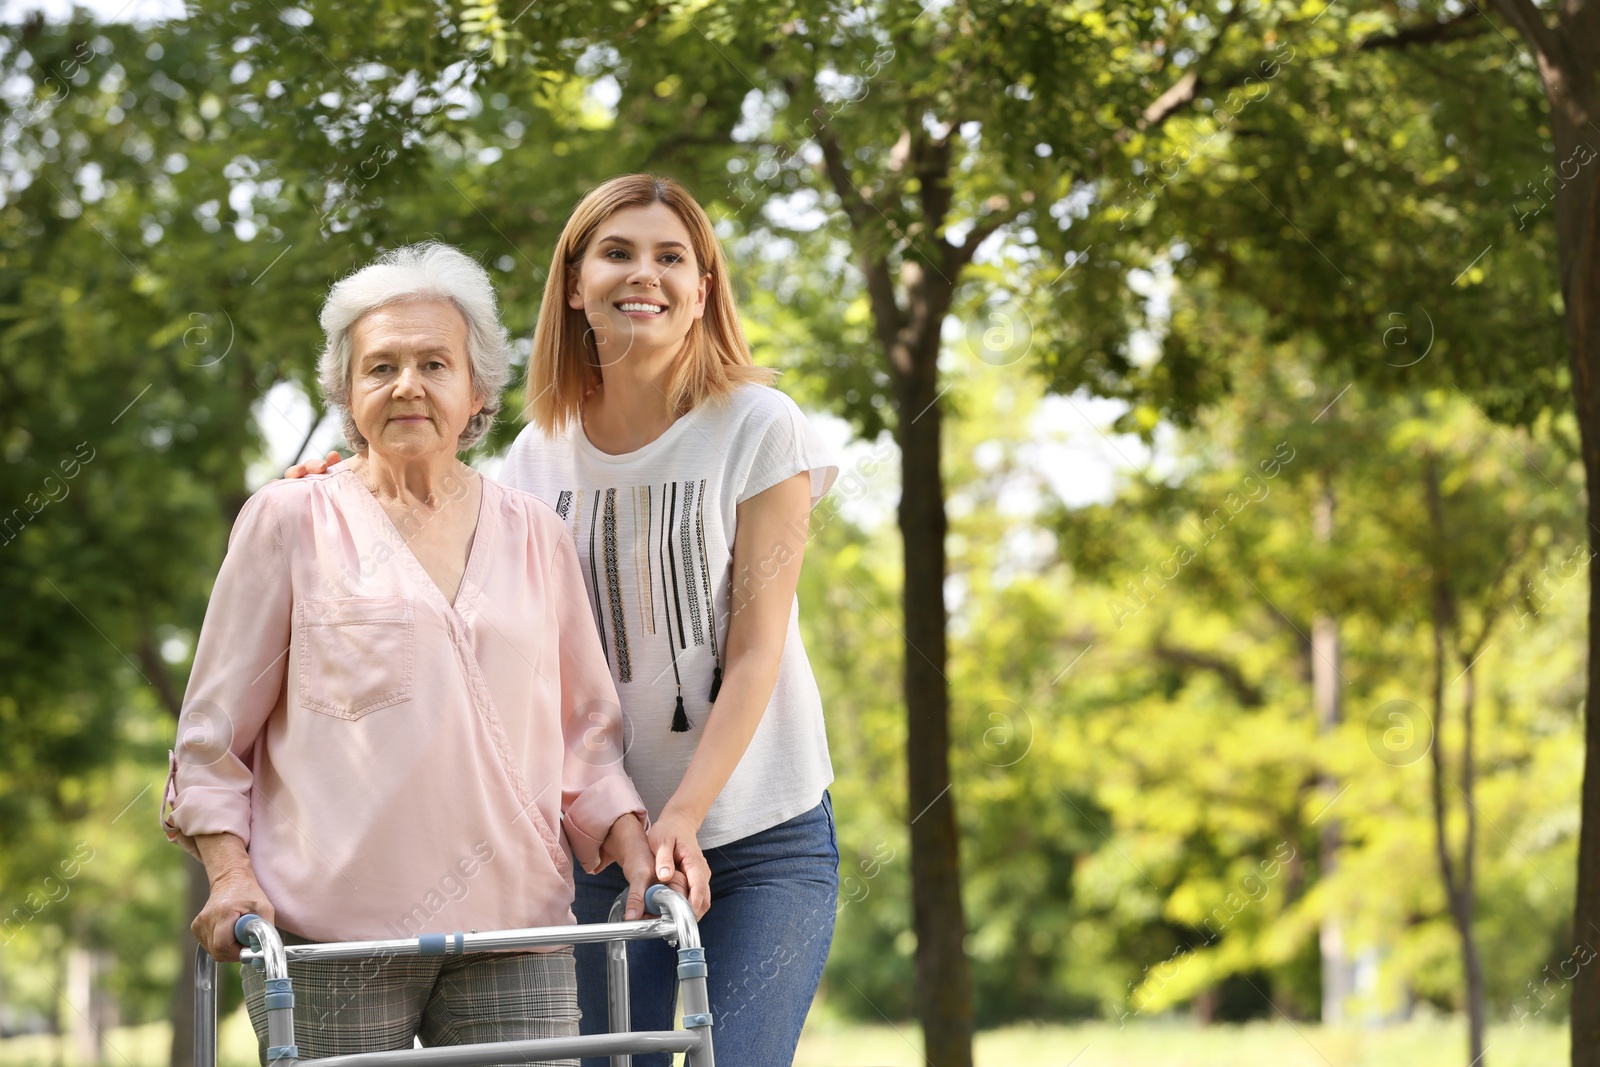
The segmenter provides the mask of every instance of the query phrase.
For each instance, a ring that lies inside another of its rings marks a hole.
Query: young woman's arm
[[[711,805],[728,780],[746,750],[771,697],[775,685],[803,559],[811,500],[809,471],[781,481],[738,505],[736,533],[732,551],[730,615],[722,686],[691,761],[680,784],[647,834],[655,855],[658,876],[665,879],[685,856],[697,850],[695,836]]]

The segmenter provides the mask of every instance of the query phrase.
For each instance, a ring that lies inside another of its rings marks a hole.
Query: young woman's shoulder
[[[515,437],[507,452],[507,457],[543,454],[553,449],[570,448],[570,440],[576,424],[570,424],[560,434],[549,434],[535,423],[529,422]]]
[[[819,500],[837,476],[838,464],[811,422],[791,397],[774,387],[745,383],[736,388],[732,403],[731,423],[722,436],[729,465],[729,484],[737,489],[740,502],[790,476],[807,471],[812,472],[812,502]]]
[[[534,490],[546,484],[554,470],[561,469],[571,460],[574,450],[571,425],[564,433],[554,436],[547,434],[535,424],[531,423],[523,428],[507,450],[496,477],[500,485],[522,490]]]
[[[760,430],[777,421],[803,417],[803,413],[788,395],[774,386],[752,383],[738,383],[733,388],[723,405],[722,416],[734,424],[751,429]]]
[[[741,382],[733,385],[728,398],[730,405],[736,409],[755,412],[775,412],[795,404],[778,386],[751,382]]]

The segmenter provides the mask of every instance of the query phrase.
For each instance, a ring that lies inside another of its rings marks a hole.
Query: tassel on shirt
[[[693,727],[687,717],[681,693],[677,698],[675,711],[671,726],[671,731],[677,733],[687,732]]]
[[[713,704],[716,700],[722,684],[722,669],[719,663],[715,668],[712,682],[708,699]]]

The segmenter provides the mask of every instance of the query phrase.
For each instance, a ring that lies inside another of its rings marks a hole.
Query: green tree
[[[1501,434],[1454,393],[1420,402],[1371,400],[1354,390],[1340,403],[1345,417],[1306,424],[1292,413],[1295,396],[1321,410],[1307,361],[1279,347],[1256,354],[1241,337],[1238,393],[1196,428],[1181,482],[1132,483],[1112,505],[1062,512],[1056,525],[1077,574],[1102,589],[1094,655],[1103,672],[1130,675],[1120,707],[1089,735],[1111,751],[1087,771],[1117,844],[1105,857],[1121,878],[1100,898],[1107,906],[1149,895],[1168,926],[1125,1010],[1157,1010],[1187,1002],[1202,1017],[1229,1010],[1229,984],[1290,1014],[1314,1014],[1317,997],[1311,934],[1330,909],[1345,915],[1350,944],[1383,967],[1385,987],[1360,1010],[1392,1013],[1412,991],[1448,1006],[1470,1008],[1473,995],[1523,1017],[1542,1007],[1515,978],[1570,959],[1561,890],[1529,892],[1575,843],[1570,837],[1530,844],[1532,828],[1565,805],[1537,780],[1570,780],[1575,766],[1552,736],[1573,737],[1578,724],[1544,693],[1516,693],[1504,684],[1537,644],[1538,607],[1509,595],[1513,578],[1561,560],[1566,568],[1528,588],[1548,610],[1571,581],[1579,518],[1569,489],[1552,486],[1514,450],[1491,448]],[[1316,606],[1346,619],[1343,683],[1350,706],[1370,712],[1319,738],[1309,701],[1311,612]],[[1440,577],[1463,608],[1446,623],[1447,675],[1477,675],[1490,717],[1471,731],[1473,698],[1456,679],[1449,722],[1414,679],[1434,654],[1428,629]],[[1475,901],[1458,874],[1440,878],[1428,859],[1446,846],[1458,873],[1475,817],[1498,832],[1476,852],[1483,891]],[[1323,492],[1326,470],[1335,470],[1341,504],[1336,535],[1325,545],[1308,538],[1312,501]],[[1471,968],[1448,948],[1452,930],[1501,964],[1474,994],[1462,979]],[[1340,868],[1322,868],[1316,832],[1333,811],[1345,822]],[[1523,438],[1518,447],[1554,475],[1560,447]],[[1427,507],[1428,449],[1441,479],[1438,511]],[[1522,936],[1512,934],[1507,907],[1522,915]],[[1345,787],[1332,796],[1316,786],[1328,777]]]
[[[1127,217],[1148,244],[1166,241],[1179,280],[1215,282],[1262,305],[1270,337],[1298,337],[1320,365],[1341,379],[1401,397],[1441,385],[1499,420],[1526,425],[1556,406],[1572,378],[1549,356],[1561,344],[1555,310],[1561,302],[1549,273],[1549,216],[1529,194],[1529,178],[1546,169],[1549,150],[1540,120],[1541,90],[1535,67],[1504,64],[1503,39],[1481,13],[1427,9],[1413,16],[1382,10],[1325,9],[1311,16],[1286,10],[1264,19],[1265,40],[1280,39],[1294,48],[1263,88],[1236,96],[1238,64],[1223,61],[1174,86],[1156,138],[1141,146],[1142,192],[1126,199]],[[1175,308],[1156,371],[1176,355],[1175,368],[1223,367],[1202,306]],[[1491,80],[1483,94],[1461,94],[1458,86]],[[1341,382],[1329,380],[1329,402],[1337,404]],[[1493,98],[1494,109],[1467,103]],[[1465,883],[1446,869],[1457,891]]]
[[[1548,14],[1529,0],[1497,0],[1494,6],[1526,43],[1548,102],[1550,176],[1539,183],[1553,194],[1553,213],[1570,379],[1586,475],[1590,530],[1600,531],[1600,364],[1600,267],[1596,254],[1600,225],[1600,165],[1596,165],[1600,112],[1600,4],[1590,0],[1567,0]],[[1593,828],[1600,819],[1600,717],[1592,710],[1596,694],[1600,694],[1600,577],[1591,569],[1587,734],[1582,807],[1585,831],[1580,833],[1575,930],[1600,929],[1600,834]],[[1576,978],[1572,1016],[1572,1061],[1575,1067],[1600,1065],[1600,978],[1591,967]]]
[[[816,394],[870,435],[887,426],[900,446],[904,695],[917,1005],[928,1048],[943,1064],[970,1065],[973,1015],[958,839],[957,789],[952,788],[947,532],[944,428],[947,390],[939,366],[946,328],[966,310],[976,358],[993,363],[1017,362],[1038,333],[1039,364],[1057,388],[1118,382],[1131,369],[1121,344],[1139,309],[1122,284],[1127,262],[1095,259],[1061,292],[1050,285],[1090,240],[1078,232],[1095,183],[1125,174],[1115,140],[1151,105],[1150,60],[1136,44],[1160,33],[1173,48],[1207,50],[1211,28],[1155,5],[1069,6],[1042,3],[933,6],[891,3],[844,9],[821,3],[716,5],[685,12],[651,10],[617,40],[610,72],[622,89],[621,113],[651,128],[641,112],[695,77],[736,85],[737,121],[691,109],[691,132],[661,142],[663,161],[693,174],[696,188],[717,194],[729,218],[771,251],[758,286],[799,307],[780,321],[803,328],[784,345],[818,373]],[[828,277],[794,279],[794,252]],[[979,253],[1009,241],[1019,249],[1014,258]]]

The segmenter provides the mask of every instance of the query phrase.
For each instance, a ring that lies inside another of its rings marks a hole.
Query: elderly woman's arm
[[[630,884],[625,916],[630,919],[642,916],[644,890],[657,881],[669,883],[687,896],[699,915],[709,908],[709,868],[697,847],[687,850],[671,870],[655,872],[645,834],[645,808],[624,768],[624,741],[621,708],[592,617],[587,612],[588,601],[571,535],[563,529],[550,566],[550,593],[557,612],[562,721],[566,747],[563,771],[563,827],[577,859],[591,874],[616,861]]]
[[[198,941],[218,960],[237,960],[240,952],[231,932],[235,918],[250,911],[272,920],[274,910],[257,882],[249,857],[251,772],[248,759],[263,726],[279,700],[286,675],[292,596],[276,513],[267,494],[259,494],[246,502],[235,524],[202,627],[178,726],[176,748],[170,756],[163,825],[169,839],[179,842],[206,865],[212,896],[192,926]]]
[[[240,959],[240,947],[235,940],[234,925],[240,915],[254,913],[272,923],[276,913],[256,879],[244,841],[232,833],[201,834],[194,839],[205,867],[210,885],[210,897],[190,926],[198,942],[217,960],[227,962]]]

